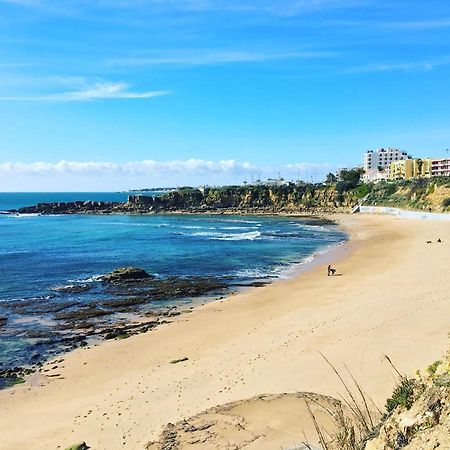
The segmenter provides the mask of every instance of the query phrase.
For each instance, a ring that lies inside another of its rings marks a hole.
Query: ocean
[[[112,215],[108,216],[70,215],[52,216],[0,214],[0,369],[32,364],[65,349],[67,341],[61,337],[72,336],[77,332],[73,323],[68,323],[57,316],[63,312],[95,307],[120,294],[103,288],[96,277],[120,267],[140,267],[161,280],[176,276],[194,280],[198,277],[219,279],[231,289],[257,281],[265,281],[287,276],[294,266],[307,263],[315,253],[322,252],[346,239],[346,235],[335,226],[298,218],[257,216],[191,215]],[[125,201],[128,193],[0,193],[0,212],[42,202],[85,200]],[[139,312],[194,304],[194,298],[167,295],[139,306]],[[126,318],[130,311],[122,310],[104,317],[90,318],[90,325],[107,320],[111,323]],[[71,292],[63,290],[68,286],[88,286],[87,291]],[[224,292],[208,293],[208,298],[216,298]]]

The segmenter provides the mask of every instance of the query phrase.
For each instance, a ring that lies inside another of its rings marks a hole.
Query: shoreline
[[[273,274],[268,273],[264,276],[248,278],[247,280],[236,280],[217,292],[210,292],[192,297],[167,299],[166,304],[156,308],[144,310],[137,309],[115,314],[120,317],[111,317],[111,321],[100,325],[96,332],[79,330],[76,334],[78,344],[76,344],[71,348],[60,348],[56,347],[54,352],[39,360],[32,363],[13,367],[6,367],[0,371],[0,389],[8,389],[17,384],[22,384],[30,375],[39,371],[41,366],[56,358],[60,358],[81,346],[97,346],[108,340],[120,338],[121,339],[148,332],[169,321],[176,316],[192,312],[192,310],[209,303],[222,300],[233,295],[241,294],[250,290],[259,289],[279,281],[292,279],[311,270],[319,264],[332,263],[342,252],[341,246],[349,240],[347,234],[343,240],[330,245],[326,245],[301,260],[279,265]],[[336,222],[331,220],[325,223],[319,219],[312,218],[313,223],[317,221],[320,225],[337,227]],[[102,275],[96,275],[87,280],[96,280]],[[76,280],[82,282],[86,282],[86,280]],[[304,217],[294,216],[299,219]]]
[[[341,226],[350,231],[350,242],[345,243],[338,269],[344,276],[327,278],[319,265],[290,280],[277,280],[264,288],[252,289],[196,308],[193,312],[151,332],[64,355],[64,362],[46,376],[40,375],[25,384],[0,393],[0,399],[7,413],[0,420],[6,432],[5,443],[11,447],[40,448],[44,445],[64,447],[82,439],[95,449],[142,448],[146,442],[155,438],[164,424],[199,412],[212,406],[264,393],[294,392],[307,390],[327,395],[338,395],[338,384],[317,355],[320,350],[339,363],[345,362],[377,402],[383,401],[392,386],[392,372],[380,362],[384,353],[389,354],[404,372],[420,368],[445,348],[446,332],[450,326],[443,313],[447,308],[441,284],[445,276],[439,269],[448,261],[447,243],[450,235],[441,223],[405,221],[387,217],[361,216],[340,216]],[[445,244],[426,246],[424,237],[438,232]],[[171,359],[188,357],[185,363],[170,364]],[[432,259],[426,268],[421,267],[424,255]],[[430,294],[422,282],[421,276],[428,277]],[[403,264],[408,268],[405,282],[401,278]],[[405,304],[416,308],[405,316]],[[424,326],[418,342],[417,323]],[[414,355],[404,353],[415,347]],[[409,289],[401,288],[406,281]]]
[[[222,300],[228,297],[244,293],[249,290],[260,289],[277,282],[294,278],[301,274],[311,270],[320,263],[331,262],[340,252],[340,245],[348,241],[348,236],[344,236],[342,241],[324,246],[299,261],[292,261],[284,264],[281,260],[275,271],[259,276],[254,276],[247,279],[237,279],[217,292],[210,292],[192,297],[180,298],[170,298],[162,305],[144,310],[137,308],[123,313],[114,313],[119,317],[107,316],[112,319],[102,324],[94,331],[77,328],[75,343],[72,347],[56,347],[47,355],[42,354],[41,358],[30,363],[4,367],[0,372],[0,389],[9,389],[17,384],[22,384],[31,374],[39,372],[41,366],[54,359],[58,359],[78,348],[84,346],[97,346],[118,336],[122,339],[139,334],[146,333],[171,320],[177,315],[189,313],[194,309],[209,303]],[[330,227],[329,232],[338,227],[335,220],[314,216],[307,216],[295,214],[269,214],[274,218],[285,217],[291,219],[303,219],[300,223],[310,223],[314,225]],[[268,217],[264,214],[255,215],[251,214],[232,214],[238,217]],[[75,280],[77,282],[84,282],[102,277],[98,275],[81,280]],[[159,215],[187,215],[184,213],[160,213]],[[221,214],[194,214],[204,216],[221,216]],[[69,327],[68,332],[76,330]],[[74,280],[69,280],[69,287]]]

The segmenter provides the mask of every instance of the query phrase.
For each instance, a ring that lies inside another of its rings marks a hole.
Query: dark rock
[[[89,308],[84,308],[73,311],[59,313],[55,314],[55,319],[60,320],[84,320],[92,318],[96,318],[112,314],[112,311],[108,311],[101,309],[93,307],[87,307]]]
[[[122,308],[131,307],[143,304],[148,303],[148,298],[131,298],[127,299],[118,299],[108,300],[101,303],[101,305],[106,307],[113,308]]]
[[[0,327],[5,326],[7,322],[8,318],[7,320],[7,317],[0,317]]]
[[[118,268],[107,274],[103,275],[100,279],[102,281],[113,283],[129,282],[145,280],[155,278],[144,270],[139,268],[129,267],[124,268]]]
[[[42,330],[36,329],[28,329],[21,333],[21,336],[26,337],[32,339],[48,339],[53,337],[58,334],[49,330],[43,329]]]
[[[112,339],[121,339],[137,334],[145,333],[157,326],[160,322],[155,321],[138,324],[133,324],[121,326],[111,327],[101,330],[98,334],[103,335],[105,339],[109,340]]]
[[[21,367],[12,367],[4,370],[0,370],[0,388],[5,388],[13,386],[17,384],[25,383],[24,377],[34,372],[34,370],[29,368]]]
[[[56,286],[58,287],[51,288],[51,290],[64,293],[81,293],[86,292],[92,289],[93,285],[83,284],[73,284],[75,285],[60,286]]]

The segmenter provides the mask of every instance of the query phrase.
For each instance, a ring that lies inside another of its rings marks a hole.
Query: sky
[[[362,163],[364,150],[395,146],[419,157],[443,157],[450,143],[450,1],[401,0],[0,0],[0,191],[110,191],[156,186],[242,183],[272,177],[318,181],[329,171]]]

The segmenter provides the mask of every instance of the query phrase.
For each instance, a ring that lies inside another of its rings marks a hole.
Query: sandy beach
[[[85,441],[94,449],[143,449],[147,442],[157,438],[163,426],[215,406],[265,393],[272,394],[307,391],[334,396],[342,392],[341,385],[319,354],[324,353],[338,368],[346,364],[373,400],[382,407],[395,382],[394,373],[383,357],[386,353],[402,372],[411,373],[433,362],[447,347],[450,328],[449,311],[450,228],[448,222],[411,220],[375,215],[338,216],[339,223],[352,237],[334,255],[338,276],[326,277],[326,263],[320,263],[293,279],[278,281],[262,288],[255,288],[197,308],[148,333],[83,349],[64,355],[47,365],[49,372],[34,375],[24,384],[0,392],[1,449],[62,449],[78,441]],[[174,365],[171,361],[183,358],[189,358]]]

